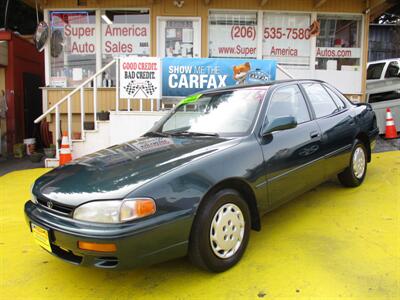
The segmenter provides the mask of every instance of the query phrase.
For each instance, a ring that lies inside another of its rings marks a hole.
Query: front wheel
[[[238,262],[242,256],[248,243],[250,231],[250,212],[246,202],[237,191],[230,189],[223,189],[204,200],[205,202],[200,206],[194,222],[190,238],[189,251],[189,259],[198,267],[214,272],[222,272],[230,268]]]
[[[342,185],[349,187],[356,187],[360,185],[363,181],[366,175],[367,167],[367,152],[364,144],[357,139],[353,148],[350,162],[348,167],[342,172],[338,174],[338,178]]]

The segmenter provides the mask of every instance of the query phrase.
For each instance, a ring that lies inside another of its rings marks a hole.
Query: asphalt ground
[[[44,168],[44,158],[42,161],[38,162],[31,162],[27,156],[23,158],[16,158],[9,156],[11,157],[3,158],[5,157],[0,157],[0,176],[2,176],[8,173],[13,171],[30,169],[39,168]]]
[[[378,136],[377,140],[376,141],[376,145],[374,151],[376,153],[380,152],[395,151],[400,151],[400,138],[392,139],[385,139],[381,136]]]
[[[52,256],[35,244],[24,218],[23,205],[29,197],[31,183],[48,169],[36,169],[12,172],[0,177],[0,225],[0,259],[1,299],[191,299],[335,299],[400,299],[400,151],[374,154],[364,184],[357,188],[342,188],[335,179],[320,186],[263,217],[261,232],[252,232],[247,250],[240,263],[232,269],[220,274],[207,273],[194,267],[184,258],[148,267],[123,272],[74,266]]]

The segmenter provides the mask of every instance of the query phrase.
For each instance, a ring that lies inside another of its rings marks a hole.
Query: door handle
[[[311,133],[310,131],[310,136],[311,138],[315,138],[319,136],[320,135],[318,131],[312,131]]]

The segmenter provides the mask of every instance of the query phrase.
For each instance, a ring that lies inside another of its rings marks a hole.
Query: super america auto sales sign
[[[102,25],[101,41],[102,51],[103,54],[118,55],[150,55],[150,48],[149,44],[150,40],[149,29],[149,24],[116,24],[112,25]],[[95,24],[68,24],[64,26],[64,41],[66,48],[66,52],[75,55],[81,54],[82,55],[93,54],[96,52],[95,29]]]

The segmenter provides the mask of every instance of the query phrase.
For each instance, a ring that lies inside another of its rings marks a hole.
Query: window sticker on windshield
[[[178,105],[179,106],[184,105],[190,103],[196,102],[202,95],[203,94],[197,94],[190,96],[182,100]]]

